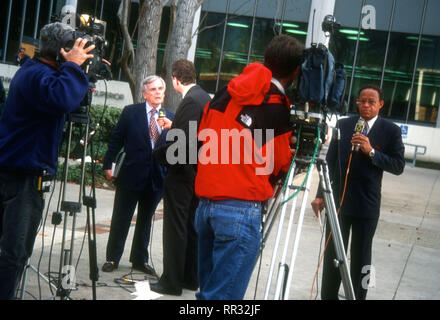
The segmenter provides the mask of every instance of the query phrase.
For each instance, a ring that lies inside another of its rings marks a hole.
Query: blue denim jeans
[[[14,299],[15,294],[15,290],[20,279],[26,261],[31,255],[39,224],[41,219],[44,202],[41,192],[37,190],[38,177],[34,176],[18,176],[10,174],[0,173],[0,300]]]
[[[213,201],[201,197],[196,213],[195,224],[198,235],[198,274],[200,289],[196,294],[196,298],[202,300],[236,300],[243,299],[256,262],[258,257],[261,238],[260,228],[261,224],[261,203],[253,201],[233,200]]]

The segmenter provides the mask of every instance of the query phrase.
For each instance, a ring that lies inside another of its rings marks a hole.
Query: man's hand
[[[311,203],[313,211],[314,211],[316,217],[319,217],[319,213],[323,210],[325,206],[325,202],[323,198],[315,198]]]
[[[170,129],[172,124],[172,121],[169,119],[165,117],[163,118],[158,118],[157,121],[158,125],[164,130]]]
[[[66,61],[72,62],[80,66],[88,59],[92,59],[94,57],[93,54],[87,54],[95,48],[95,45],[93,44],[86,48],[84,48],[84,47],[88,41],[87,39],[79,38],[77,39],[76,39],[75,43],[71,50],[67,52],[62,47],[60,51]]]
[[[116,180],[112,175],[111,171],[109,168],[108,170],[104,170],[105,174],[106,180],[113,182]]]
[[[358,145],[360,149],[363,153],[367,154],[373,149],[371,145],[368,137],[364,135],[359,133],[355,133],[352,138],[351,142],[353,146],[357,146]]]

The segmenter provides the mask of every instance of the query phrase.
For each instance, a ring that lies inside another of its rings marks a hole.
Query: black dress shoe
[[[136,270],[141,271],[147,274],[152,276],[157,277],[157,273],[155,271],[151,266],[146,263],[142,264],[132,264],[132,268]]]
[[[118,263],[113,261],[106,261],[102,267],[102,271],[105,272],[111,272],[118,268]]]
[[[182,294],[182,290],[180,289],[175,289],[167,288],[163,286],[158,282],[156,283],[154,283],[150,284],[150,290],[156,292],[160,294],[164,294],[171,295],[179,296]]]

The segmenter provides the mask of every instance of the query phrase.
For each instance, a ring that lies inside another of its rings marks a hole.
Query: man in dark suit
[[[198,199],[194,193],[194,184],[196,173],[197,156],[192,162],[191,160],[197,153],[197,131],[204,108],[210,97],[200,86],[196,85],[196,74],[194,64],[184,58],[173,63],[172,68],[172,81],[175,90],[183,95],[183,99],[179,105],[172,123],[164,118],[164,128],[171,127],[170,135],[180,130],[185,138],[185,151],[180,163],[169,166],[169,170],[164,182],[163,260],[163,273],[158,283],[151,284],[151,290],[164,294],[178,295],[182,294],[182,288],[197,290],[198,286],[197,275],[197,236],[194,225],[195,210],[198,204]],[[175,142],[169,142],[166,146],[156,151],[155,155],[162,163],[168,163],[172,154],[167,154],[168,147]]]
[[[148,265],[148,245],[150,236],[151,222],[157,206],[163,196],[163,179],[166,174],[166,169],[157,163],[153,156],[152,150],[157,146],[165,143],[167,130],[163,130],[157,123],[159,113],[163,112],[161,105],[164,99],[165,83],[163,79],[154,75],[146,78],[143,82],[143,96],[147,103],[134,104],[125,107],[121,114],[108,145],[108,150],[104,159],[104,168],[107,180],[115,180],[116,188],[112,218],[109,237],[107,245],[106,256],[107,261],[101,269],[105,272],[110,272],[117,268],[123,252],[125,242],[136,205],[138,206],[135,230],[130,257],[133,269],[139,270],[151,275],[155,275],[154,269]],[[112,163],[123,147],[126,155],[118,177],[114,179],[111,172]],[[165,110],[165,115],[169,118],[173,119],[173,114]]]
[[[371,267],[372,242],[380,214],[381,190],[383,171],[398,175],[402,173],[405,165],[404,152],[400,128],[393,123],[377,115],[384,104],[383,93],[381,89],[373,85],[367,85],[360,89],[356,102],[358,106],[360,117],[365,120],[363,133],[353,133],[359,117],[352,117],[339,120],[337,126],[340,131],[340,140],[334,138],[331,143],[326,157],[329,169],[336,206],[340,206],[339,213],[339,220],[345,248],[347,250],[350,228],[352,233],[350,254],[351,258],[350,267],[350,272],[356,299],[363,301],[366,297]],[[338,299],[338,293],[341,280],[339,271],[334,265],[336,253],[331,239],[325,253],[321,294],[322,299]],[[319,187],[316,199],[312,203],[312,207],[316,214],[324,208],[324,201],[322,197],[322,191]],[[344,189],[346,173],[351,157],[351,161],[342,206],[340,204]],[[327,223],[326,240],[330,231]]]

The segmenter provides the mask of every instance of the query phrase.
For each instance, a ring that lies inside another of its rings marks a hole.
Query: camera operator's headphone
[[[75,42],[75,36],[76,32],[73,30],[65,33],[61,39],[59,43],[59,46],[57,50],[57,54],[56,61],[60,64],[66,61],[61,53],[61,48],[62,48],[67,52],[71,50]]]

